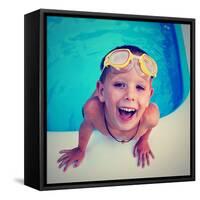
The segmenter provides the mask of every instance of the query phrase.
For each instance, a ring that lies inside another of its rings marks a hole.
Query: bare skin
[[[120,141],[123,140],[127,141],[131,138],[138,139],[138,140],[133,149],[133,155],[137,160],[137,165],[143,168],[146,165],[150,165],[150,158],[154,160],[154,155],[149,145],[148,139],[152,130],[157,124],[159,120],[159,110],[156,104],[149,103],[153,91],[149,79],[140,78],[133,69],[129,73],[117,74],[117,75],[111,73],[107,75],[105,83],[98,82],[96,91],[93,93],[92,97],[88,100],[84,106],[84,120],[81,125],[79,132],[79,142],[78,147],[70,150],[62,150],[58,153],[62,154],[58,160],[59,168],[63,168],[64,173],[68,168],[69,166],[78,167],[84,159],[87,145],[94,129],[96,129],[106,136],[111,137],[105,124],[105,119],[106,119],[109,130],[115,138]],[[123,113],[118,109],[129,109],[136,110],[134,115],[130,117],[120,113]]]

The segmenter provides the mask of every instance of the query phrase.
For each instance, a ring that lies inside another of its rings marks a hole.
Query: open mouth
[[[130,108],[120,107],[122,108],[118,108],[119,114],[120,114],[120,118],[123,120],[130,120],[134,115],[137,111],[136,109]]]

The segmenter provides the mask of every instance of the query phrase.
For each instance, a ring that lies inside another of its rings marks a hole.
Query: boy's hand
[[[73,167],[78,167],[83,159],[85,155],[85,152],[83,151],[78,147],[70,150],[62,150],[58,153],[63,154],[57,161],[58,164],[59,162],[59,166],[57,167],[62,168],[64,165],[63,172],[65,172],[69,166],[73,164]]]
[[[145,166],[145,164],[146,162],[149,167],[150,163],[150,155],[154,160],[154,156],[152,151],[151,150],[147,140],[142,137],[141,137],[135,145],[133,152],[134,157],[138,156],[138,163],[137,165],[142,167],[143,169]]]

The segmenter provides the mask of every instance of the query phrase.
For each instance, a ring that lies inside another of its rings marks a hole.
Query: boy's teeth
[[[123,107],[119,108],[119,113],[122,120],[126,120],[131,119],[132,116],[136,113],[136,109],[132,108],[133,109],[130,108]]]
[[[128,112],[135,111],[135,109],[124,108],[120,108],[120,109]]]

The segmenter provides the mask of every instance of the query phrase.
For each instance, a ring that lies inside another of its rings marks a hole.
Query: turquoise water
[[[47,19],[47,127],[48,131],[69,131],[78,130],[81,122],[83,118],[81,112],[82,106],[91,95],[95,89],[100,73],[100,66],[101,60],[105,55],[109,51],[117,46],[128,45],[134,45],[140,47],[156,60],[158,67],[158,76],[153,80],[154,94],[151,101],[157,103],[160,109],[161,117],[168,115],[178,108],[189,94],[189,84],[190,80],[182,32],[181,25],[177,24],[152,22],[140,22],[99,19],[60,17],[48,16]]]

